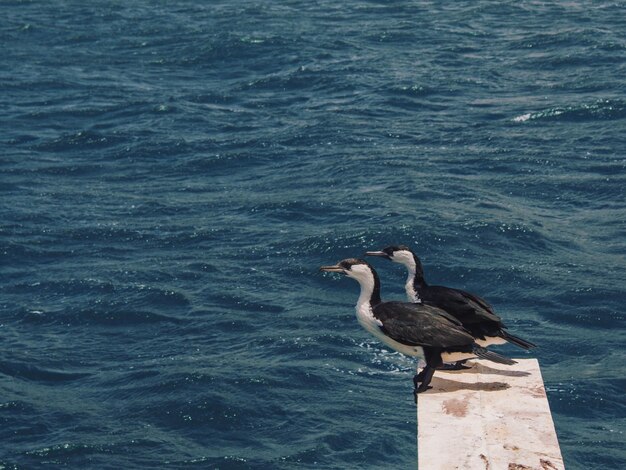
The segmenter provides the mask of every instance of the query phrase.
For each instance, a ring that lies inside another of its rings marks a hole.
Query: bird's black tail
[[[513,335],[502,329],[500,336],[507,341],[523,349],[527,350],[536,347],[535,344]]]
[[[473,349],[474,354],[479,358],[489,360],[493,362],[508,365],[512,365],[518,363],[511,359],[494,352],[490,351],[485,348],[475,345]]]

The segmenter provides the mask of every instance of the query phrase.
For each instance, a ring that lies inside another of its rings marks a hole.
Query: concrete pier
[[[418,470],[563,470],[564,466],[537,359],[518,359],[518,365],[507,366],[485,361],[471,361],[472,369],[462,371],[436,372],[431,384],[434,388],[418,395]]]

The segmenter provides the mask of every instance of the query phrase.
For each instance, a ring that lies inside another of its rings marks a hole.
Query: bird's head
[[[335,265],[329,266],[324,266],[320,267],[320,271],[331,272],[335,272],[340,273],[355,279],[360,282],[365,282],[370,281],[374,278],[376,278],[376,274],[372,266],[362,259],[350,258],[341,261]]]
[[[411,267],[415,268],[416,263],[414,254],[409,247],[402,245],[392,245],[386,247],[379,251],[370,251],[366,252],[366,256],[373,256],[382,257],[394,262],[402,264],[410,268]]]
[[[357,305],[367,301],[372,305],[376,305],[381,302],[380,291],[380,282],[377,273],[371,265],[362,259],[350,258],[341,261],[335,265],[331,266],[324,266],[320,267],[320,271],[331,272],[335,272],[343,274],[356,280],[360,284],[361,294]]]

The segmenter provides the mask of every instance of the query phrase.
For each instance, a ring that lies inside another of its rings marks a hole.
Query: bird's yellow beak
[[[383,251],[368,251],[364,254],[367,256],[371,256],[382,257],[389,259],[389,255]]]
[[[320,267],[320,271],[329,272],[336,272],[343,273],[345,269],[338,265],[334,265],[332,266],[322,266]]]

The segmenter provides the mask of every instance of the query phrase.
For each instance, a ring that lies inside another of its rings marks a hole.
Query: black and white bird
[[[421,261],[406,245],[391,245],[380,251],[368,251],[365,255],[382,257],[405,266],[408,271],[408,275],[405,286],[407,297],[410,302],[420,303],[437,307],[444,310],[458,320],[472,335],[476,343],[483,347],[501,344],[508,342],[524,349],[535,348],[535,344],[511,334],[507,330],[501,319],[494,311],[493,307],[483,299],[475,295],[462,290],[443,286],[432,286],[426,283]]]
[[[422,371],[414,377],[415,395],[428,389],[435,370],[442,367],[445,362],[454,362],[477,357],[499,363],[513,365],[515,361],[488,350],[476,344],[470,333],[464,329],[460,322],[442,310],[430,305],[397,301],[385,302],[381,301],[379,277],[372,266],[364,260],[351,258],[343,260],[334,266],[321,266],[320,271],[341,273],[358,281],[361,289],[356,306],[356,316],[362,327],[389,347],[405,355],[418,357],[427,363]]]

